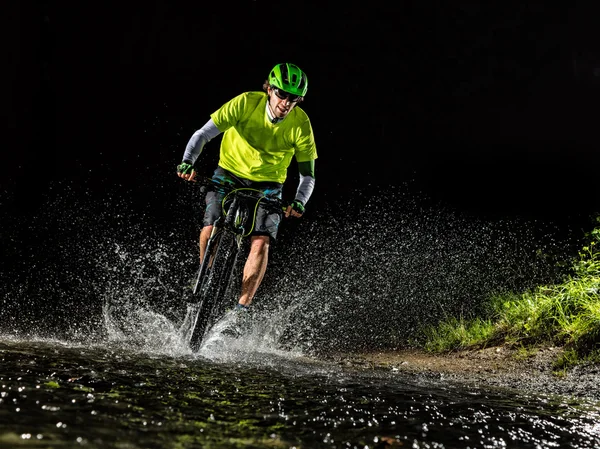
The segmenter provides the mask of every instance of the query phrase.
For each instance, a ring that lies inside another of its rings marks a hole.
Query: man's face
[[[276,117],[281,119],[287,116],[289,113],[298,102],[300,97],[290,94],[286,92],[275,87],[269,87],[268,90],[270,107],[272,112]]]

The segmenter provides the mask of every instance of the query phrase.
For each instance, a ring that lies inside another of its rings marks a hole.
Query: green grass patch
[[[548,342],[565,348],[561,357],[556,363],[556,369],[560,371],[583,361],[598,361],[600,350],[600,227],[596,227],[593,231],[586,235],[587,244],[580,250],[562,283],[551,285],[541,286],[523,293],[508,293],[492,296],[484,308],[486,316],[468,319],[451,317],[435,326],[424,329],[424,348],[432,353],[502,344],[520,345],[527,350],[539,343]],[[600,216],[596,219],[600,224]]]
[[[444,352],[453,350],[464,349],[485,343],[490,340],[494,333],[494,325],[492,321],[478,318],[468,320],[462,318],[451,318],[435,327],[430,327],[424,330],[426,339],[425,344],[425,349],[430,352]]]

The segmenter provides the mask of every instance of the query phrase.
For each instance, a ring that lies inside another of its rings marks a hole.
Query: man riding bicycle
[[[194,182],[196,175],[194,164],[208,142],[223,132],[218,165],[211,179],[220,183],[235,187],[248,187],[263,191],[265,195],[282,198],[282,190],[292,158],[296,159],[299,171],[299,181],[294,200],[285,211],[268,210],[260,206],[256,218],[256,224],[250,238],[250,250],[243,269],[241,294],[237,306],[238,310],[247,311],[266,272],[270,244],[275,241],[281,217],[301,217],[315,186],[315,162],[317,155],[313,132],[308,115],[297,105],[304,100],[308,85],[306,74],[296,65],[289,63],[281,63],[274,66],[263,85],[263,92],[253,91],[240,94],[223,105],[211,115],[207,123],[193,134],[186,147],[181,164],[177,166],[177,175],[184,180]],[[199,241],[201,262],[214,224],[219,215],[224,192],[213,191],[206,194],[206,206]]]

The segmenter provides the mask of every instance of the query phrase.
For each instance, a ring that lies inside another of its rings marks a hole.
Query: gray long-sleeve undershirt
[[[299,184],[295,196],[295,200],[300,201],[304,206],[307,203],[314,189],[315,182],[315,178],[312,176],[299,174]]]
[[[218,136],[221,132],[210,118],[203,127],[194,133],[188,142],[183,157],[183,161],[194,164],[200,155],[204,147],[209,141]],[[315,179],[313,176],[300,174],[298,187],[295,195],[295,199],[306,205],[314,189],[315,183]]]
[[[183,156],[183,160],[193,165],[200,155],[204,147],[209,141],[218,136],[221,132],[216,126],[211,118],[203,127],[194,133],[188,142]]]

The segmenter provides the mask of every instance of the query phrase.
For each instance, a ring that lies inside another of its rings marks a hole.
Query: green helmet
[[[288,93],[304,97],[307,91],[308,83],[306,74],[297,66],[291,63],[279,63],[270,72],[268,80],[270,84]]]

